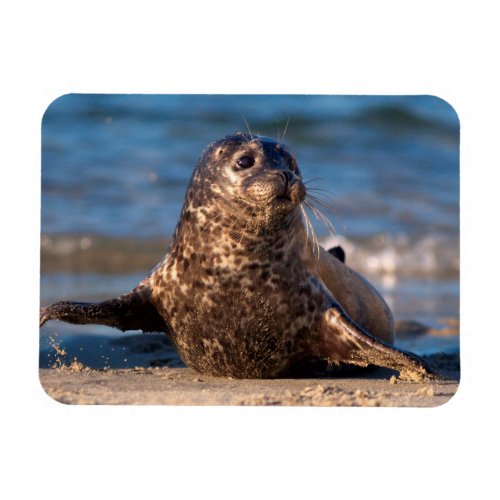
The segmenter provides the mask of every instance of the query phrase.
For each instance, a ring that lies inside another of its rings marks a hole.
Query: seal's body
[[[202,373],[241,378],[277,377],[300,372],[320,359],[332,364],[345,363],[364,366],[374,364],[399,370],[406,378],[431,377],[432,373],[418,357],[390,346],[394,336],[392,316],[385,302],[370,284],[333,255],[313,245],[307,234],[299,208],[307,193],[297,162],[286,146],[271,139],[247,134],[234,134],[212,144],[204,151],[194,170],[170,250],[164,260],[132,291],[116,299],[96,304],[60,302],[42,310],[41,325],[50,318],[76,323],[96,323],[114,326],[123,330],[164,331],[170,335],[184,363]]]

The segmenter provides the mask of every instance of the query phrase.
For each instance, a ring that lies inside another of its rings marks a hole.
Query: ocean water
[[[340,243],[346,251],[348,264],[366,276],[383,294],[393,310],[396,319],[417,321],[437,332],[459,316],[459,120],[451,105],[434,96],[364,96],[118,95],[69,95],[60,97],[49,106],[42,120],[42,187],[41,305],[60,299],[98,300],[115,296],[133,287],[163,257],[178,219],[187,184],[196,161],[207,144],[229,133],[247,130],[276,138],[283,138],[295,154],[304,176],[324,203],[319,207],[335,227],[335,235],[310,213],[318,238],[326,247]],[[97,327],[77,327],[51,322],[42,328],[41,346],[44,358],[55,334],[65,343],[77,337],[85,344],[85,337],[118,335],[113,330]],[[421,341],[400,339],[398,343],[419,352],[458,349],[458,335],[434,335]]]

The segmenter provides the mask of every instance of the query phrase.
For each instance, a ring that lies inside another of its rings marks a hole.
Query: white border
[[[494,281],[499,247],[490,237],[496,232],[499,196],[494,170],[498,169],[498,76],[494,71],[498,33],[493,3],[479,1],[467,8],[459,2],[308,2],[307,7],[257,1],[250,3],[218,2],[171,4],[145,1],[140,4],[89,2],[78,4],[50,1],[13,5],[0,15],[3,56],[2,129],[2,241],[3,311],[2,373],[3,411],[2,438],[6,477],[1,487],[22,497],[36,489],[37,498],[106,496],[124,498],[197,494],[225,498],[345,496],[379,498],[485,494],[495,491],[493,461],[488,460],[485,450],[498,448],[495,411],[498,357],[497,292],[487,284]],[[67,407],[51,401],[40,388],[37,373],[37,336],[40,151],[40,119],[46,107],[56,97],[71,91],[121,93],[238,93],[435,94],[454,106],[461,120],[462,298],[462,382],[457,396],[438,409],[332,409],[128,407]]]

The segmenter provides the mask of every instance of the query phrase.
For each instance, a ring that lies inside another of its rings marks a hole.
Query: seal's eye
[[[297,165],[294,159],[290,159],[289,164],[289,170],[294,173],[297,173],[298,167],[297,169]]]
[[[240,168],[249,168],[253,166],[255,162],[255,159],[251,156],[244,155],[239,158],[238,157],[237,163]]]

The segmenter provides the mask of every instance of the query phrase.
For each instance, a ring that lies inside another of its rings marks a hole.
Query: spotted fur
[[[276,377],[291,374],[321,359],[330,363],[373,364],[429,375],[431,371],[416,357],[398,350],[389,344],[393,337],[392,317],[386,304],[371,286],[343,264],[341,260],[323,251],[316,255],[307,236],[300,209],[306,190],[297,161],[285,145],[268,138],[246,134],[234,134],[209,145],[194,168],[170,250],[166,257],[136,289],[113,301],[97,304],[59,303],[42,310],[41,324],[50,319],[61,319],[68,322],[109,324],[124,330],[142,324],[144,330],[155,328],[169,333],[183,361],[201,373],[242,378]]]
[[[305,355],[304,340],[318,322],[326,305],[322,285],[302,264],[301,254],[304,248],[304,231],[299,206],[306,192],[294,158],[285,146],[269,139],[241,134],[228,137],[209,146],[194,169],[170,252],[165,261],[151,276],[152,301],[171,327],[173,341],[186,364],[203,373],[251,378],[277,376],[290,370],[297,358]],[[247,170],[237,168],[237,158],[251,154],[256,164]],[[294,203],[291,193],[300,193]]]

